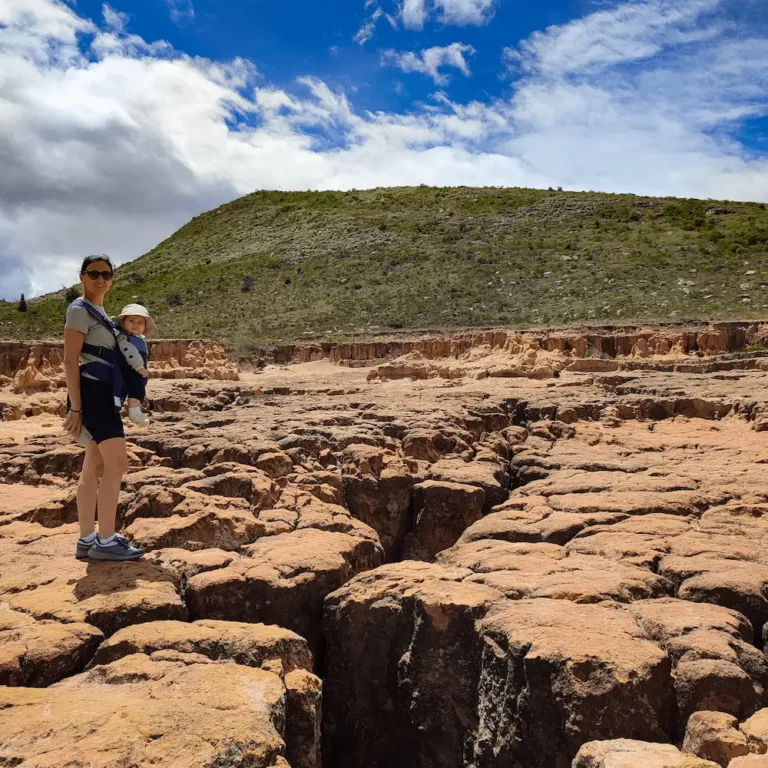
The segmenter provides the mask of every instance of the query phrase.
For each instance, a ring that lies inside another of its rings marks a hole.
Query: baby
[[[146,380],[149,374],[147,368],[149,352],[145,336],[153,332],[156,327],[146,308],[139,304],[128,304],[115,319],[122,331],[117,336],[117,343],[123,357],[122,373],[128,394],[127,403],[129,419],[137,424],[148,424],[149,416],[140,409],[146,394]]]

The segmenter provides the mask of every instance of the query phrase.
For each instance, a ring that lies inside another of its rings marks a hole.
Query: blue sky
[[[449,46],[458,41],[475,49],[466,57],[471,69],[470,77],[445,67],[449,81],[440,87],[458,101],[499,98],[510,92],[515,77],[504,70],[501,54],[512,42],[524,39],[534,31],[580,17],[590,6],[585,2],[560,1],[547,4],[490,3],[489,24],[443,24],[434,14],[421,29],[407,28],[397,18],[397,3],[381,4],[398,24],[395,29],[383,14],[375,22],[372,37],[361,44],[355,38],[375,12],[375,6],[365,7],[365,0],[334,0],[324,3],[296,0],[269,2],[264,0],[171,2],[160,0],[114,2],[113,8],[126,14],[128,30],[148,41],[167,40],[177,51],[222,62],[240,56],[252,62],[266,82],[289,90],[297,78],[311,73],[332,87],[353,94],[356,108],[369,110],[406,111],[435,92],[435,81],[422,73],[405,71],[381,63],[384,50],[412,51]],[[77,13],[98,23],[103,17],[103,3],[97,0],[78,0]]]
[[[180,51],[220,61],[239,56],[251,60],[267,81],[288,88],[296,77],[311,73],[335,88],[355,89],[355,104],[366,109],[404,110],[415,100],[427,98],[434,89],[434,82],[417,73],[401,73],[381,65],[381,51],[387,49],[420,50],[435,46],[446,46],[457,41],[473,46],[476,52],[471,58],[472,77],[454,76],[447,90],[459,100],[502,95],[510,86],[509,79],[502,79],[502,50],[538,30],[577,18],[595,4],[563,0],[547,3],[500,2],[492,4],[493,17],[488,24],[442,24],[435,18],[429,19],[422,29],[393,28],[383,15],[376,23],[373,37],[362,45],[353,38],[374,13],[374,7],[365,8],[364,0],[330,0],[324,4],[307,0],[225,0],[218,2],[194,0],[194,4],[170,4],[161,0],[126,1],[113,6],[129,15],[130,30],[147,40],[165,39]],[[95,0],[78,0],[77,9],[82,15],[99,20],[103,4]],[[397,14],[397,3],[381,4],[393,17]],[[193,14],[180,11],[193,8]]]
[[[530,186],[676,196],[768,201],[768,4],[763,0],[560,0],[525,4],[511,0],[271,0],[110,0],[1,0],[0,5],[0,227],[0,299],[37,294],[75,282],[76,264],[85,252],[109,252],[119,263],[138,257],[198,213],[258,188],[341,189],[414,184]]]

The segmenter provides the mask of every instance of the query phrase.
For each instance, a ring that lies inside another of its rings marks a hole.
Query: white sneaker
[[[134,423],[141,425],[146,425],[149,421],[149,416],[140,409],[140,407],[134,407],[128,409],[128,413],[130,420]]]

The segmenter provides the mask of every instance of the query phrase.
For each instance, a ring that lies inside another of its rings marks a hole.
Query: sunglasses
[[[107,281],[111,281],[113,278],[113,272],[108,270],[103,271],[93,270],[85,270],[82,274],[86,275],[89,278],[95,282],[100,277]]]

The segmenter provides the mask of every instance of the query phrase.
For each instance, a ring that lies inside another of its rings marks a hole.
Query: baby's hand
[[[144,378],[148,378],[149,377],[149,373],[147,369],[148,368],[143,368],[137,373]]]

